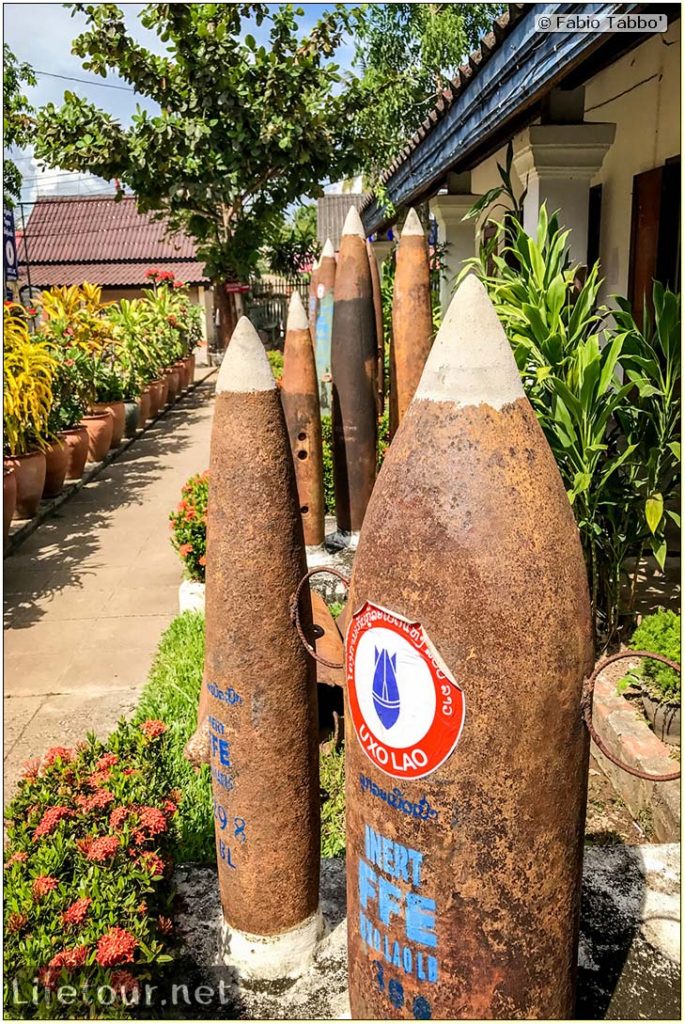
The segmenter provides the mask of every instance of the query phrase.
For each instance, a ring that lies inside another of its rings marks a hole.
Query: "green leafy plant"
[[[283,352],[277,350],[268,350],[267,355],[274,377],[278,383],[282,377],[284,364]]]
[[[323,467],[324,501],[325,515],[335,515],[335,493],[333,463],[333,429],[331,416],[326,415],[321,417],[322,429]]]
[[[344,748],[323,754],[320,759],[320,783],[322,792],[321,811],[321,852],[323,857],[337,857],[343,855],[346,847],[345,834],[345,787]]]
[[[206,552],[206,535],[209,470],[190,478],[182,487],[181,500],[169,517],[172,534],[171,541],[183,561],[185,574],[189,579],[203,582],[205,578]]]
[[[18,61],[8,44],[4,42],[3,107],[3,140],[5,151],[15,147],[26,147],[32,143],[34,132],[34,112],[22,90],[23,85],[36,86],[36,76],[29,64]],[[22,176],[15,162],[6,155],[3,164],[3,191],[4,205],[11,209],[15,200],[19,200],[21,192]]]
[[[175,819],[181,794],[173,790],[165,767],[166,725],[157,719],[131,725],[122,721],[105,745],[92,736],[74,750],[57,746],[28,764],[18,792],[6,811],[7,844],[5,851],[5,1012],[13,1017],[90,1017],[93,1010],[81,986],[110,985],[117,994],[117,1015],[126,1016],[124,995],[137,989],[137,979],[171,960],[168,938],[173,928],[170,916],[171,891],[167,878],[171,867],[170,852],[176,833]],[[47,1001],[51,992],[68,982],[76,989],[72,1002]],[[36,978],[40,981],[38,1004],[33,1001],[32,990]],[[26,1001],[17,1005],[14,995]]]
[[[52,384],[53,400],[48,421],[49,435],[54,436],[60,432],[77,426],[88,409],[89,368],[87,364],[90,357],[83,350],[73,346],[58,343],[49,345],[51,353],[55,361],[55,371]]]
[[[634,632],[629,644],[631,650],[644,650],[662,655],[679,664],[681,659],[681,617],[673,611],[661,609],[644,617]],[[662,663],[651,659],[641,659],[637,667],[629,672],[618,684],[619,692],[630,686],[644,690],[654,701],[681,704],[681,682],[679,674]]]
[[[4,307],[4,351],[3,355],[4,381],[3,395],[4,399],[4,442],[7,453],[11,455],[23,455],[46,447],[50,436],[49,420],[53,402],[52,384],[57,366],[49,346],[43,337],[33,335],[29,332],[23,307],[15,303],[7,302]]]

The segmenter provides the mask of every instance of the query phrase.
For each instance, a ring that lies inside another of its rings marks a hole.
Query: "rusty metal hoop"
[[[300,581],[291,602],[290,610],[291,620],[295,626],[302,644],[311,656],[318,662],[331,669],[344,669],[344,662],[339,664],[331,661],[317,654],[315,649],[308,641],[301,626],[299,605],[301,593],[304,586],[314,574],[325,573],[335,576],[349,589],[350,579],[333,566],[323,566],[310,569]]]
[[[658,775],[645,772],[624,763],[611,752],[596,731],[592,721],[593,698],[596,681],[601,672],[614,662],[624,659],[639,658],[648,658],[661,662],[680,674],[681,668],[679,664],[661,655],[647,651],[625,651],[606,657],[597,663],[592,673],[584,685],[583,699],[581,705],[582,717],[592,739],[603,754],[615,765],[629,774],[648,781],[659,782],[675,781],[680,778],[680,771]]]

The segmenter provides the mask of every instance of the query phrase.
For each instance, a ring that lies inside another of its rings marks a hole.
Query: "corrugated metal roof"
[[[208,279],[204,276],[202,264],[196,261],[145,261],[139,262],[112,262],[36,263],[30,263],[31,286],[42,288],[57,286],[79,285],[86,281],[92,284],[114,287],[119,286],[138,287],[152,283],[146,273],[151,269],[165,269],[173,272],[177,280],[187,284],[206,283]],[[26,266],[20,268],[21,283],[27,283]]]
[[[126,197],[118,202],[112,197],[61,196],[40,198],[34,206],[26,226],[26,240],[30,260],[39,264],[72,262],[138,260],[195,259],[194,241],[185,234],[167,235],[165,220],[154,220],[152,213],[141,214],[137,212],[135,197]],[[24,246],[20,245],[20,261],[25,261]]]
[[[344,193],[342,194],[327,195],[318,199],[317,206],[317,238],[320,244],[324,245],[327,239],[330,239],[336,251],[339,249],[342,230],[346,216],[351,206],[361,210],[365,197],[363,193]]]

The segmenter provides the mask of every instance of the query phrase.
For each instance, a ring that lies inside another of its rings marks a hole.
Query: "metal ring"
[[[581,704],[582,717],[592,739],[603,754],[615,765],[635,777],[649,781],[658,782],[674,781],[680,778],[680,771],[659,775],[649,774],[624,763],[613,754],[595,730],[592,720],[593,699],[595,685],[599,674],[611,664],[622,659],[639,658],[648,658],[661,662],[680,674],[681,670],[680,665],[662,655],[647,651],[625,651],[609,656],[598,662],[584,686],[583,697]]]
[[[316,567],[309,570],[300,581],[291,602],[290,610],[291,620],[294,624],[303,645],[310,655],[318,662],[332,669],[344,669],[344,663],[335,663],[317,654],[315,648],[311,646],[305,635],[301,625],[299,607],[301,593],[304,586],[310,578],[319,573],[325,573],[335,576],[349,588],[351,580],[334,567]]]

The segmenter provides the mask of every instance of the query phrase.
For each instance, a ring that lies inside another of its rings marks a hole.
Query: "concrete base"
[[[680,1019],[679,933],[680,929],[679,876],[680,847],[676,844],[632,846],[586,846],[583,879],[577,1017],[593,1019]],[[350,1018],[347,990],[347,953],[345,891],[345,860],[325,858],[322,863],[321,908],[328,932],[300,977],[258,984],[249,981],[221,963],[217,953],[222,917],[215,869],[205,868],[178,868],[175,875],[180,905],[175,919],[183,947],[182,958],[175,967],[176,981],[201,981],[218,991],[220,982],[232,985],[233,1001],[230,1007],[206,1003],[201,1015],[238,1019],[310,1019],[337,1020]]]
[[[181,614],[187,611],[199,611],[204,613],[205,609],[205,584],[201,582],[189,580],[185,580],[180,584],[178,593],[179,607],[179,613]]]
[[[324,546],[307,548],[306,552],[308,569],[331,566],[336,569],[350,579],[354,557],[354,550],[349,548],[334,552],[327,552]],[[310,587],[319,593],[327,603],[346,601],[347,588],[343,582],[334,576],[322,573],[316,575],[310,579]]]
[[[324,922],[319,910],[301,924],[287,932],[272,936],[256,936],[233,929],[224,921],[222,922],[220,955],[223,962],[237,972],[242,979],[253,980],[297,979],[307,970],[317,944],[324,935]]]

